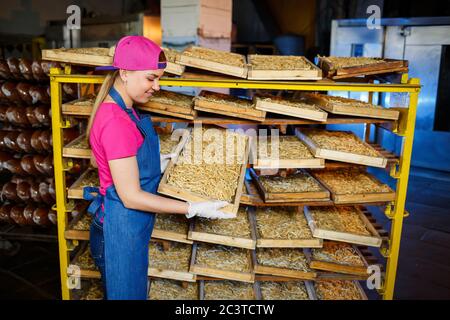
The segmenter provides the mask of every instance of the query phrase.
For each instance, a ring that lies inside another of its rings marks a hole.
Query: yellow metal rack
[[[370,100],[374,92],[392,92],[409,94],[409,108],[399,108],[401,115],[398,121],[391,123],[388,129],[397,135],[403,137],[402,151],[398,163],[391,168],[390,176],[397,180],[395,201],[387,205],[385,213],[392,223],[387,247],[382,247],[381,254],[387,259],[385,274],[379,292],[384,299],[393,299],[401,237],[403,218],[408,215],[405,209],[405,205],[413,142],[418,95],[420,91],[419,79],[408,79],[408,74],[403,74],[400,84],[384,84],[336,82],[328,81],[307,82],[285,81],[253,81],[237,79],[233,80],[206,80],[175,78],[162,78],[159,84],[163,86],[175,86],[258,89],[314,91],[353,91],[368,92]],[[70,120],[65,118],[61,112],[62,100],[62,83],[100,84],[104,81],[104,76],[90,75],[72,75],[69,66],[64,70],[53,68],[50,75],[54,162],[56,193],[56,208],[58,219],[58,232],[62,299],[70,299],[69,281],[68,272],[69,254],[79,243],[75,240],[69,240],[65,238],[65,232],[68,222],[67,213],[73,209],[73,202],[68,201],[65,180],[65,174],[72,166],[71,160],[63,157],[63,129],[71,126]],[[342,118],[338,121],[326,123],[359,123],[366,122],[371,123],[370,119],[356,120],[352,118]],[[153,117],[154,121],[179,122],[193,122],[188,120],[160,117]],[[272,119],[269,123],[282,125],[301,122],[284,119]],[[244,123],[231,119],[228,123]],[[366,126],[366,137],[369,132],[371,126]],[[256,122],[246,121],[251,124]],[[306,121],[302,123],[313,123]]]

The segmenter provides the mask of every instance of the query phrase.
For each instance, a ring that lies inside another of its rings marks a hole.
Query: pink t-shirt
[[[100,185],[100,194],[106,195],[106,189],[113,184],[111,173],[108,162],[110,160],[136,156],[138,150],[143,143],[144,139],[141,133],[134,122],[130,118],[127,113],[120,108],[116,103],[108,102],[104,102],[99,106],[92,126],[89,139],[92,151],[98,166]],[[133,113],[137,116],[133,108]]]

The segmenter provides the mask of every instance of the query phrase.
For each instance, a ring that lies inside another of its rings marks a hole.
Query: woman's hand
[[[206,202],[188,202],[189,206],[188,210],[188,214],[186,214],[186,218],[191,218],[195,216],[206,218],[215,219],[226,219],[235,218],[235,215],[217,210],[229,204],[225,201],[208,201]]]
[[[170,154],[160,154],[160,161],[161,173],[163,174],[168,165],[170,161],[170,160],[176,155],[172,153]]]

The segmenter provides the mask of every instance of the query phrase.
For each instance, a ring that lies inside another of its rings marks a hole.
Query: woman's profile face
[[[164,71],[163,69],[158,69],[156,70],[130,71],[121,72],[121,77],[124,82],[126,91],[132,100],[137,103],[144,103],[148,102],[153,93],[160,90],[159,83],[159,78],[163,75]]]

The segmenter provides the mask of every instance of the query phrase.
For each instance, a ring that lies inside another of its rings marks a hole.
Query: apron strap
[[[132,108],[127,108],[122,98],[114,86],[110,88],[109,94],[114,101],[128,114],[132,121],[136,123],[137,125],[139,122],[139,118],[138,120],[132,111]]]
[[[91,214],[91,215],[95,215],[103,203],[103,195],[100,194],[99,189],[98,187],[88,187],[88,186],[83,188],[83,197],[85,200],[92,201],[89,206],[87,210],[87,212]],[[96,193],[96,195],[93,194]]]

